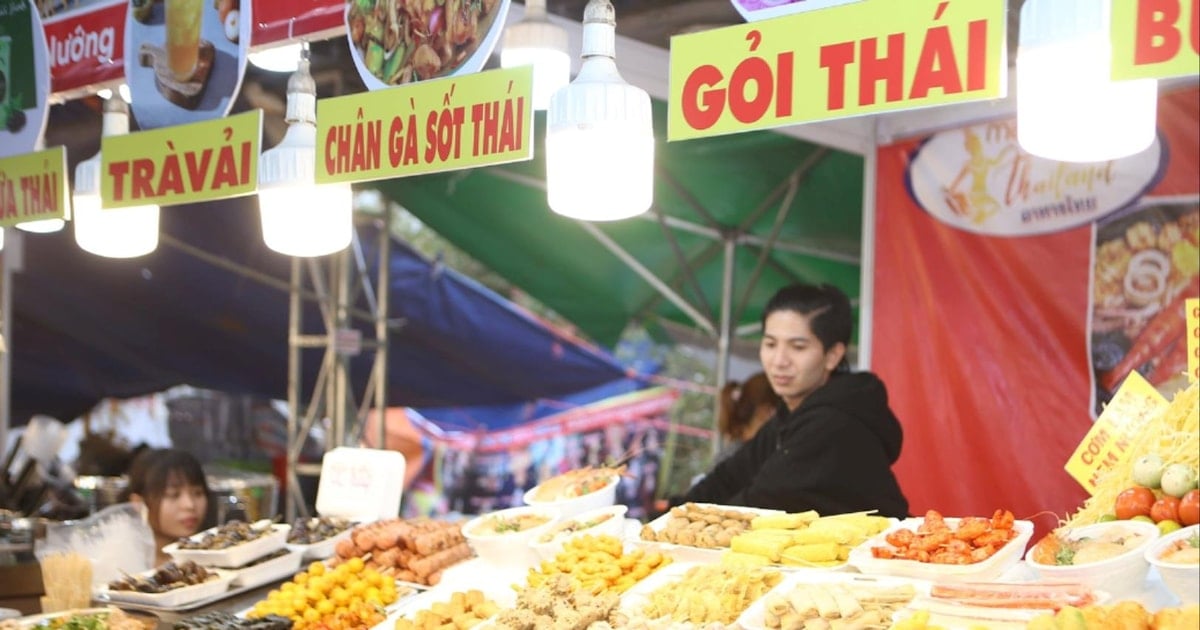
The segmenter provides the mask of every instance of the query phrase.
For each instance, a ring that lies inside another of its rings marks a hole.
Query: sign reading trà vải
[[[103,138],[101,153],[101,186],[102,208],[118,208],[153,204],[168,205],[206,201],[252,194],[257,188],[257,162],[260,150],[261,110],[255,110],[230,117],[190,124]]]

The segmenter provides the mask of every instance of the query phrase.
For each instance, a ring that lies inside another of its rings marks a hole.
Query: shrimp
[[[992,525],[993,529],[1002,530],[1013,530],[1015,520],[1012,512],[1008,510],[1003,510],[997,509],[994,513],[992,519]]]
[[[885,538],[886,542],[896,547],[906,547],[910,545],[915,537],[915,535],[910,529],[902,528],[888,534]]]
[[[973,550],[970,554],[971,562],[981,562],[994,555],[997,550],[997,548],[990,545],[984,545],[986,546],[979,547]]]
[[[922,534],[926,534],[943,531],[947,531],[949,529],[944,520],[944,518],[938,511],[932,510],[928,510],[922,523],[918,528],[917,533]]]
[[[1015,536],[1015,532],[1011,530],[1006,530],[998,529],[987,533],[975,539],[973,543],[978,547],[990,546],[1001,547]]]
[[[971,564],[973,561],[968,553],[959,553],[953,552],[948,549],[943,549],[932,554],[930,558],[930,563],[954,565]]]
[[[959,521],[958,525],[953,535],[956,540],[963,541],[970,541],[992,530],[993,526],[992,521],[986,518],[980,517],[965,517]]]
[[[877,546],[871,548],[872,557],[879,559],[892,559],[897,557],[895,552],[890,548]]]
[[[941,531],[914,538],[911,546],[912,548],[925,551],[932,551],[946,544],[952,539],[951,534],[947,531]]]

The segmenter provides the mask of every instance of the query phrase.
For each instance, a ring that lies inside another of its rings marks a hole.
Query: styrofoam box
[[[237,586],[251,587],[264,584],[293,575],[298,572],[302,562],[304,554],[303,550],[290,550],[287,554],[256,564],[238,569],[233,584]]]
[[[1033,522],[1018,519],[1014,524],[1016,536],[989,558],[981,562],[964,565],[946,565],[920,562],[912,560],[875,558],[870,550],[874,547],[892,547],[886,541],[886,536],[897,529],[906,528],[915,531],[924,522],[924,518],[910,518],[902,521],[885,531],[861,544],[850,552],[848,560],[849,564],[864,573],[953,582],[994,580],[1019,562],[1034,531]],[[960,518],[944,518],[947,525],[954,529]]]
[[[774,593],[787,595],[796,589],[807,585],[830,584],[841,584],[880,588],[911,586],[914,592],[914,598],[930,593],[930,582],[906,578],[883,576],[870,576],[848,573],[838,573],[815,571],[803,571],[786,574],[782,581],[761,598],[750,605],[737,621],[739,626],[745,630],[764,630],[768,627],[766,623],[766,609],[765,600]]]
[[[175,608],[216,596],[226,591],[237,576],[235,572],[218,569],[207,569],[211,572],[216,573],[217,577],[202,583],[175,589],[162,593],[145,593],[133,591],[122,591],[110,590],[106,587],[100,589],[97,594],[100,598],[117,603],[125,603],[164,608]],[[137,577],[148,577],[154,574],[154,569],[139,573]]]
[[[238,568],[250,563],[257,559],[286,547],[286,539],[291,526],[284,524],[273,524],[271,532],[253,540],[224,549],[214,550],[180,549],[177,542],[164,547],[163,551],[177,561],[193,561],[203,566],[211,566],[227,568]],[[216,528],[192,535],[191,539],[198,540],[205,534],[216,530]]]
[[[329,538],[310,544],[305,544],[287,543],[287,548],[294,551],[300,551],[303,555],[303,560],[323,560],[332,557],[335,553],[337,544],[341,541],[350,537],[354,527],[351,527]]]
[[[712,563],[720,561],[721,556],[729,548],[716,548],[712,549],[664,542],[651,541],[642,539],[640,535],[630,541],[638,545],[658,548],[665,554],[680,562]],[[770,514],[781,514],[781,511],[735,506],[728,506],[704,503],[696,503],[695,505],[720,509],[749,513],[757,515]],[[672,516],[669,511],[647,524],[650,529],[656,532],[662,532]]]
[[[674,562],[658,569],[637,583],[621,596],[618,609],[631,615],[637,614],[644,610],[652,595],[661,588],[681,581],[689,570],[701,566],[712,566],[712,563],[696,562]],[[746,568],[746,570],[755,570],[772,571],[783,574],[778,567],[761,567],[759,568]],[[755,602],[749,602],[747,609]],[[744,610],[738,614],[745,614]]]

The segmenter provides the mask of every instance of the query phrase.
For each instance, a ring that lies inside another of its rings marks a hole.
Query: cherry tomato
[[[1200,489],[1194,489],[1185,494],[1181,500],[1178,509],[1179,523],[1184,526],[1190,526],[1200,523]]]
[[[1143,516],[1150,517],[1152,507],[1156,500],[1154,493],[1149,488],[1138,486],[1133,486],[1121,492],[1116,499],[1114,511],[1118,520],[1129,520],[1136,516]]]
[[[1167,495],[1155,501],[1151,508],[1150,516],[1157,523],[1163,521],[1179,521],[1179,507],[1181,502],[1178,498]]]

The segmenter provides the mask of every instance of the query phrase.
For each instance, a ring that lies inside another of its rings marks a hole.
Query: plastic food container
[[[1145,552],[1158,539],[1160,532],[1154,524],[1137,521],[1112,521],[1074,528],[1059,534],[1070,541],[1126,532],[1140,534],[1146,537],[1141,543],[1120,554],[1101,561],[1075,565],[1050,565],[1036,562],[1032,548],[1026,555],[1026,562],[1044,581],[1073,582],[1087,585],[1094,589],[1101,589],[1118,596],[1138,593],[1142,590],[1150,566],[1145,557]]]
[[[621,477],[613,473],[607,485],[592,492],[575,497],[559,498],[553,500],[537,499],[542,483],[530,489],[522,496],[526,505],[552,507],[556,509],[563,518],[569,518],[594,509],[614,505],[616,497],[616,489]]]
[[[886,540],[888,534],[901,528],[907,528],[915,531],[924,522],[924,518],[908,518],[864,542],[850,552],[847,562],[863,573],[898,576],[938,581],[960,582],[994,580],[1018,563],[1034,531],[1033,522],[1018,519],[1014,523],[1015,537],[986,560],[974,564],[958,565],[935,564],[901,559],[880,559],[873,556],[871,550],[875,546],[890,547]],[[961,519],[948,517],[943,520],[953,529]]]
[[[551,529],[559,519],[559,511],[550,507],[522,506],[501,510],[477,517],[467,522],[463,527],[463,534],[471,547],[480,558],[490,563],[505,566],[534,566],[538,561],[538,557],[529,546],[529,542]],[[485,533],[493,519],[512,519],[527,516],[536,516],[546,518],[545,522],[524,530],[499,533]]]
[[[531,540],[530,546],[542,560],[553,560],[569,540],[579,536],[588,535],[596,536],[607,535],[622,540],[625,527],[625,515],[628,509],[625,505],[615,505],[587,511],[573,517],[558,521],[553,527]],[[594,520],[607,515],[606,520],[587,528],[567,532],[570,527]],[[550,540],[542,542],[548,536]]]
[[[175,589],[162,593],[145,593],[133,591],[121,591],[109,590],[106,586],[100,589],[97,594],[100,598],[117,603],[124,603],[161,608],[176,608],[217,596],[227,591],[237,576],[235,572],[218,569],[208,569],[218,576],[203,583]],[[148,577],[154,575],[154,569],[142,573],[137,577]]]
[[[286,547],[286,540],[290,526],[283,524],[270,525],[272,531],[256,539],[224,549],[214,550],[180,549],[177,542],[164,547],[163,551],[177,561],[191,560],[201,565],[228,568],[238,568],[250,563],[257,559]],[[215,531],[215,528],[192,536],[191,540],[200,540],[204,534]]]
[[[289,549],[287,554],[238,569],[232,585],[242,587],[252,587],[268,583],[285,577],[289,577],[298,572],[304,557],[304,551]]]
[[[1173,545],[1176,541],[1189,539],[1200,534],[1200,525],[1192,525],[1161,537],[1147,548],[1144,554],[1144,560],[1157,569],[1166,587],[1185,604],[1194,604],[1200,602],[1200,564],[1181,564],[1164,562],[1160,557],[1166,549]]]

